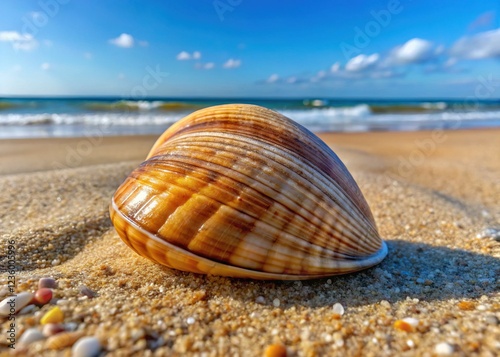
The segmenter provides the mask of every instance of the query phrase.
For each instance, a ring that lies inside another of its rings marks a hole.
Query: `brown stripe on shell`
[[[148,158],[154,155],[157,148],[166,141],[176,136],[181,136],[188,132],[205,131],[210,131],[230,133],[252,137],[259,136],[259,140],[262,140],[274,146],[284,147],[293,152],[339,183],[342,188],[366,217],[375,225],[371,212],[361,192],[345,166],[333,151],[315,135],[305,128],[286,117],[274,111],[257,106],[249,105],[234,104],[230,105],[216,106],[197,111],[170,127],[157,141],[149,153]],[[251,110],[251,116],[247,114]]]
[[[162,264],[182,270],[243,277],[272,278],[287,276],[298,278],[332,275],[361,269],[377,263],[386,255],[386,247],[379,238],[373,218],[365,201],[353,179],[333,152],[315,136],[283,116],[254,106],[230,105],[200,111],[180,121],[163,134],[152,149],[147,161],[134,171],[116,193],[111,210],[112,219],[121,238],[138,253]],[[240,114],[242,107],[246,113]]]
[[[348,273],[360,270],[377,264],[384,258],[387,253],[387,248],[384,242],[381,250],[368,259],[364,260],[361,266],[358,261],[345,261],[331,262],[330,269],[318,274],[312,274],[306,271],[303,274],[273,273],[250,269],[241,268],[231,265],[217,262],[201,257],[195,255],[190,252],[169,244],[168,242],[158,240],[158,238],[146,231],[121,213],[117,208],[113,200],[110,206],[110,214],[114,223],[118,233],[125,243],[140,255],[160,264],[176,269],[189,272],[204,274],[208,274],[246,278],[270,280],[303,280]],[[130,237],[126,235],[121,227],[126,227],[131,226],[139,233]],[[140,250],[146,250],[147,254],[141,254],[133,247],[138,246],[144,247]]]
[[[205,158],[203,151],[197,153],[197,148],[201,146],[194,142],[189,145],[180,144],[177,140],[173,140],[169,143],[174,147],[169,151],[171,145],[164,145],[163,150],[169,153],[165,158],[159,155],[151,159],[164,159],[175,160],[174,156],[178,155],[181,150],[185,153],[189,153],[190,158],[182,158],[185,160],[199,160],[204,159],[214,164],[220,165],[225,164],[226,160],[236,157],[245,157],[245,151],[241,152],[230,152],[228,148],[225,152],[220,149],[217,156],[213,156]],[[248,161],[266,155],[265,147],[257,148],[248,148],[243,167],[236,170],[239,175],[243,170],[247,170],[246,175],[249,177],[247,181],[251,180],[256,181],[258,177],[253,176],[253,169],[258,173],[266,169],[266,165],[272,165],[272,159],[267,157],[268,160],[254,163]],[[284,166],[278,167],[274,164],[272,173],[275,177],[279,174],[294,175],[297,173]],[[297,180],[289,180],[293,183],[300,183],[299,179],[305,182],[308,186],[302,188],[302,191],[307,193],[316,187],[308,182],[306,178],[298,176]],[[377,232],[371,227],[369,222],[357,220],[356,224],[351,227],[355,232],[357,225],[361,226],[365,225],[364,230],[371,230],[373,234]],[[297,206],[291,208],[293,214],[297,214],[297,210],[303,208],[298,205],[304,204],[304,199],[296,197],[290,197],[296,201]],[[283,192],[285,176],[281,181],[277,179],[273,188],[277,190],[281,189]],[[327,194],[327,192],[323,192],[312,199],[313,202],[321,202]],[[357,217],[364,217],[359,215],[351,215],[351,217],[345,217],[344,221],[348,222],[352,220],[356,221]],[[357,253],[363,253],[358,248],[357,242],[352,247]],[[349,201],[346,197],[342,203],[344,208],[349,205]],[[252,158],[252,151],[258,150],[259,154]],[[288,156],[284,161],[292,165],[293,163]],[[338,197],[343,192],[338,192],[336,195],[330,194],[330,197]],[[294,195],[300,194],[301,190],[293,190]],[[295,171],[300,171],[300,167],[292,166]],[[272,196],[275,200],[277,192],[272,192]],[[356,241],[364,238],[359,236],[355,237]],[[342,213],[344,209],[339,209],[338,212]],[[199,137],[203,137],[203,133],[199,133]],[[224,141],[228,142],[229,140],[226,136]],[[324,212],[324,216],[332,213]],[[310,170],[309,175],[315,172]],[[354,205],[350,210],[355,210]],[[210,145],[207,141],[204,145]],[[325,237],[326,240],[332,237]],[[246,180],[242,177],[241,181]],[[232,149],[237,148],[234,145]],[[367,254],[371,254],[368,250]]]

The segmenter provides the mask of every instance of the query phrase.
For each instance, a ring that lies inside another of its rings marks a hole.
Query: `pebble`
[[[57,306],[50,310],[41,318],[40,323],[43,325],[50,323],[62,323],[64,319],[64,315],[60,308]]]
[[[101,345],[99,341],[96,337],[82,337],[73,345],[72,350],[72,357],[93,357],[98,355],[101,350]]]
[[[434,349],[434,351],[437,355],[441,356],[445,356],[452,355],[454,351],[454,350],[453,346],[447,343],[443,342],[438,344],[437,344]]]
[[[83,336],[82,330],[77,332],[62,332],[48,338],[46,343],[46,347],[54,350],[61,349],[72,346],[77,341]]]
[[[391,306],[390,302],[386,300],[382,300],[381,302],[380,300],[380,305],[386,308],[391,308]]]
[[[25,307],[18,312],[19,315],[31,314],[32,313],[37,309],[36,305],[32,304],[30,304]]]
[[[338,316],[339,318],[344,314],[345,310],[343,306],[339,303],[335,303],[333,306],[333,311],[334,315]]]
[[[395,329],[407,332],[414,332],[419,323],[419,320],[411,317],[407,317],[400,320],[396,320],[393,325]]]
[[[187,323],[187,324],[191,325],[195,323],[195,319],[192,317],[188,317],[186,321]]]
[[[500,229],[494,228],[487,228],[485,229],[476,235],[476,238],[489,238],[493,239],[497,241],[500,241]]]
[[[457,305],[460,310],[468,311],[473,310],[475,309],[476,305],[474,302],[470,301],[462,301],[457,304]]]
[[[280,344],[274,344],[267,346],[267,347],[264,354],[265,357],[285,357],[287,356],[287,352],[286,347]]]
[[[97,293],[92,290],[86,286],[84,285],[83,285],[79,287],[79,292],[83,295],[88,297],[89,298],[93,298],[98,295],[97,294]]]
[[[500,320],[494,315],[489,315],[484,318],[485,322],[491,325],[497,326],[495,325],[500,325]]]
[[[3,297],[8,295],[10,291],[9,287],[6,285],[5,285],[0,288],[0,296]]]
[[[280,305],[280,300],[277,298],[276,297],[273,301],[273,306],[275,307],[279,307]]]
[[[19,340],[19,344],[22,345],[26,346],[34,342],[45,339],[45,337],[38,329],[34,328],[28,328],[22,335]]]
[[[10,313],[15,314],[29,304],[33,298],[33,294],[29,292],[23,292],[14,296],[10,296],[6,298],[0,302],[0,316],[7,317]]]
[[[48,277],[43,277],[45,278],[41,278],[38,283],[38,287],[39,289],[46,288],[53,289],[57,288],[57,283],[55,279]]]
[[[56,323],[48,323],[44,325],[42,331],[45,336],[48,337],[52,336],[61,332],[65,331],[65,329],[64,325]]]
[[[53,296],[52,290],[49,288],[42,288],[38,290],[37,290],[34,295],[34,302],[38,305],[45,305],[45,304],[49,303]]]
[[[78,324],[75,322],[67,322],[69,323],[65,323],[64,326],[65,330],[70,331],[76,331],[77,327],[78,329]]]
[[[262,296],[258,296],[255,300],[256,303],[259,304],[265,304],[265,298]]]

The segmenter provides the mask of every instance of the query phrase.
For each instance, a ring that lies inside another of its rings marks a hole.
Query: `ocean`
[[[49,98],[0,98],[0,138],[23,138],[125,135],[160,134],[173,123],[191,112],[209,106],[228,103],[244,103],[260,105],[280,112],[314,132],[334,131],[339,132],[386,131],[409,131],[429,129],[462,129],[500,126],[500,99],[487,101],[441,100],[380,100],[307,98],[303,99],[254,99],[250,98],[230,99],[195,99],[151,98],[140,100],[106,97],[53,97]]]

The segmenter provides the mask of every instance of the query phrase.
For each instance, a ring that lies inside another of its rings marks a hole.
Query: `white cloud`
[[[451,57],[444,63],[444,67],[448,67],[447,68],[454,66],[457,62],[458,61],[457,58],[453,57]]]
[[[337,62],[333,64],[330,69],[332,73],[333,72],[338,72],[340,68],[340,64],[341,63]]]
[[[179,53],[176,58],[178,60],[189,60],[191,59],[191,55],[187,52],[185,51],[183,51]]]
[[[233,68],[237,68],[240,67],[241,63],[241,60],[236,60],[231,58],[223,64],[223,67],[229,69]]]
[[[92,53],[88,52],[85,52],[84,54],[84,58],[88,60],[92,59],[93,57]]]
[[[31,34],[21,34],[15,31],[0,31],[0,42],[8,42],[12,44],[12,46],[15,50],[19,50],[28,51],[32,50],[38,46],[38,43]]]
[[[189,60],[194,59],[192,60],[197,60],[201,59],[201,52],[197,51],[194,51],[191,55],[189,52],[185,51],[181,51],[177,56],[177,60]]]
[[[0,34],[0,41],[5,42],[15,42],[28,41],[33,39],[32,35],[27,34],[23,35],[15,31],[1,31]]]
[[[204,69],[209,70],[214,68],[215,67],[215,63],[211,62],[206,62],[208,63],[197,63],[195,64],[195,68],[200,69]]]
[[[435,50],[432,42],[418,38],[413,38],[401,46],[394,49],[392,55],[396,62],[403,63],[419,63],[424,62],[430,59],[442,49],[442,47],[439,47]]]
[[[49,63],[45,62],[46,63],[42,63],[40,68],[45,71],[48,71],[51,67],[51,65]]]
[[[287,83],[288,83],[292,84],[297,82],[297,78],[295,77],[290,77],[287,79]]]
[[[317,82],[321,80],[327,76],[327,72],[323,70],[320,70],[316,75],[316,76],[311,77],[310,80],[312,82]]]
[[[496,58],[500,57],[500,28],[493,30],[480,33],[473,36],[460,38],[451,48],[450,53],[454,56],[461,58],[473,59]]]
[[[278,74],[272,74],[266,81],[269,83],[274,83],[278,81],[279,79],[279,78]]]
[[[121,35],[116,38],[112,39],[109,40],[110,43],[118,47],[127,48],[132,48],[134,44],[134,40],[132,36],[128,34],[124,33],[121,34]]]
[[[357,72],[365,70],[373,66],[378,62],[380,55],[377,53],[374,54],[368,56],[363,54],[362,54],[350,59],[345,66],[345,69],[350,72]]]
[[[185,51],[180,52],[177,56],[177,59],[180,61],[185,61],[189,59],[191,59],[191,55]]]
[[[32,41],[28,42],[14,42],[12,45],[15,50],[28,51],[30,51],[34,49],[38,46],[38,42],[36,41]]]

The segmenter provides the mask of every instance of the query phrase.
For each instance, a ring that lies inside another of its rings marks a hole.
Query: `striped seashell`
[[[117,190],[110,206],[110,215],[117,232],[124,242],[137,253],[151,260],[169,267],[189,272],[256,279],[307,279],[353,272],[370,267],[380,262],[387,254],[387,246],[380,238],[371,212],[355,181],[335,153],[316,136],[300,125],[276,112],[254,105],[232,104],[211,107],[194,112],[173,125],[157,140],[146,159],[125,181]]]

